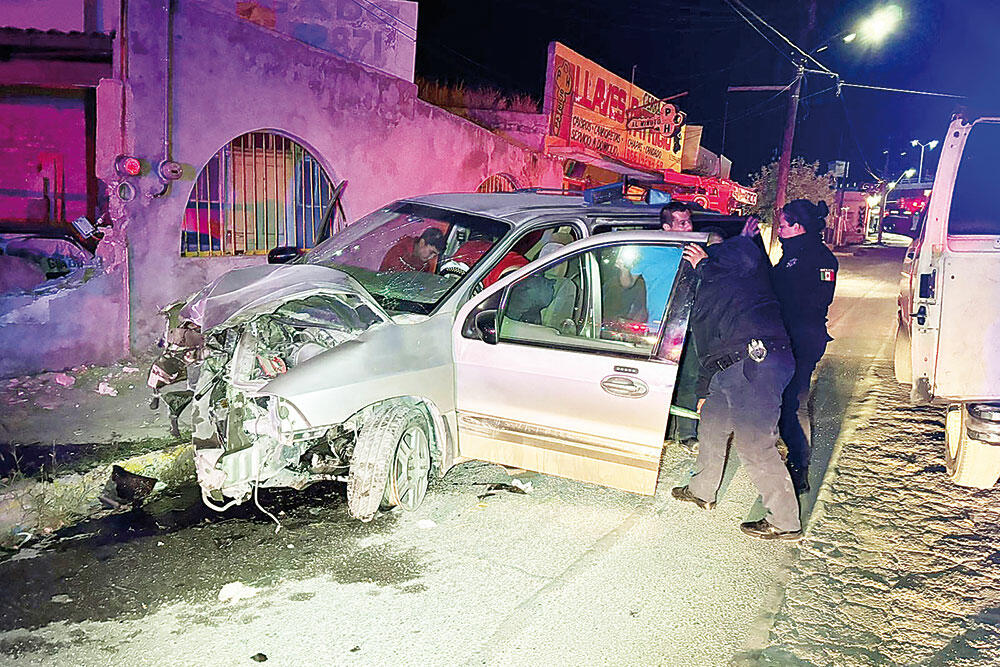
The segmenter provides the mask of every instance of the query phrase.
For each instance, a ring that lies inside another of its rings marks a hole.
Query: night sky
[[[655,2],[627,0],[420,0],[416,75],[435,80],[489,86],[513,93],[528,93],[541,100],[544,84],[547,43],[557,40],[627,79],[636,65],[635,84],[661,97],[690,90],[679,102],[691,123],[705,126],[703,145],[717,153],[721,147],[727,85],[787,84],[793,76],[792,64],[720,0],[662,0]],[[831,90],[832,80],[819,76],[807,77],[793,154],[824,163],[839,158],[852,161],[852,179],[867,180],[862,154],[876,174],[883,175],[889,150],[889,178],[918,163],[919,150],[909,146],[910,139],[941,139],[952,112],[961,104],[985,113],[1000,113],[1000,0],[894,0],[904,13],[899,28],[878,47],[837,42],[816,57],[848,82],[970,95],[969,102],[844,88],[842,103]],[[788,96],[773,98],[774,93],[730,93],[725,153],[734,160],[733,177],[741,180],[777,155]],[[818,0],[817,27],[802,46],[808,50],[853,27],[874,9],[889,3],[870,0]],[[744,0],[745,4],[797,43],[805,20],[805,0]],[[936,164],[936,150],[925,154],[925,170]]]

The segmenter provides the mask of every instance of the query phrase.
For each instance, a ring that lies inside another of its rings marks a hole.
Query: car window
[[[523,232],[510,249],[494,266],[480,282],[478,289],[488,287],[506,275],[524,266],[538,258],[556,251],[562,247],[580,238],[580,232],[574,225],[566,224],[556,224]]]
[[[500,318],[499,341],[508,343],[542,345],[649,358],[658,338],[681,258],[681,245],[617,244],[578,253],[542,268],[514,283],[507,290]]]
[[[991,200],[996,188],[996,177],[997,161],[1000,156],[1000,125],[991,123],[978,123],[971,130],[964,148],[954,187],[948,225],[948,233],[952,235],[1000,235],[1000,208]]]
[[[344,271],[360,283],[382,307],[391,313],[430,313],[451,291],[462,278],[511,228],[506,223],[475,215],[411,203],[399,203],[373,212],[307,253],[305,261]]]

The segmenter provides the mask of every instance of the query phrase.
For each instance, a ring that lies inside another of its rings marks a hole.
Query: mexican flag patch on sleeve
[[[820,280],[826,282],[831,282],[835,281],[835,272],[833,269],[823,268],[819,270]]]

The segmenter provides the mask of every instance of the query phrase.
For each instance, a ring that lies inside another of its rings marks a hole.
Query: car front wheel
[[[426,493],[430,475],[433,432],[426,412],[422,407],[407,403],[389,403],[374,410],[373,414],[361,425],[355,446],[348,477],[348,504],[351,515],[363,521],[372,520],[381,505],[397,505],[408,511],[414,510],[421,504]]]

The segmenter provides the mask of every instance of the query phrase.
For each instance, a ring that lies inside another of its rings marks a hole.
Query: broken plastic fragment
[[[57,373],[53,378],[56,383],[62,386],[67,387],[72,386],[76,380],[74,376],[69,375],[65,373]]]
[[[116,509],[128,503],[137,506],[151,493],[158,480],[154,478],[132,473],[117,465],[113,465],[111,477],[106,484],[99,498],[102,504],[112,509]]]
[[[71,597],[65,594],[59,594],[51,597],[51,602],[59,604],[67,604],[73,601]]]
[[[517,478],[512,478],[511,485],[519,489],[524,493],[531,493],[533,489],[532,482],[530,481],[524,482]]]
[[[266,377],[272,378],[287,372],[287,367],[283,359],[276,355],[257,355],[258,364]]]
[[[113,387],[106,382],[101,380],[97,389],[95,390],[98,394],[110,396],[118,396],[118,391]]]

